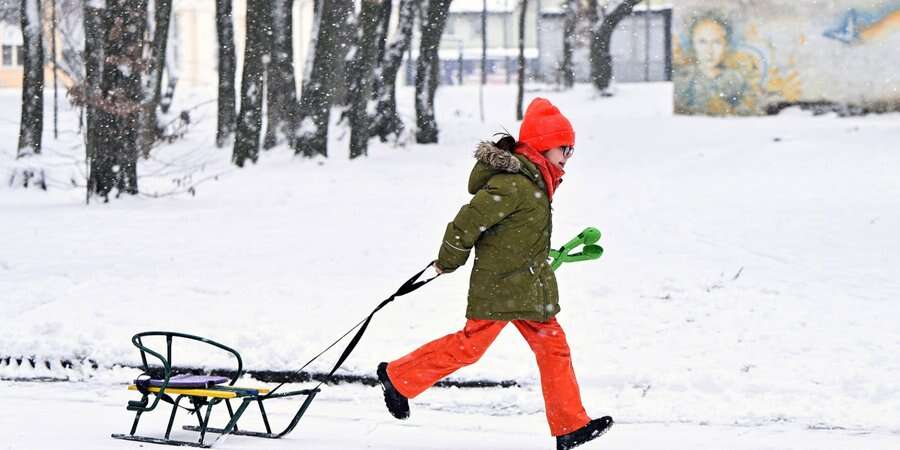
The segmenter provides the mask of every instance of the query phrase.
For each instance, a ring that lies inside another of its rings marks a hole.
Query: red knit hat
[[[527,145],[538,152],[543,152],[559,146],[574,146],[575,137],[573,129],[568,119],[548,100],[537,96],[529,105],[525,113],[520,129],[518,138],[519,142]]]

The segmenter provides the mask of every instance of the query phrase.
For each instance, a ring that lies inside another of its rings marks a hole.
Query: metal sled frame
[[[112,434],[112,438],[151,443],[193,447],[210,448],[222,437],[230,434],[275,439],[280,438],[292,432],[318,392],[318,388],[273,394],[269,394],[269,390],[263,389],[234,387],[234,383],[243,375],[242,358],[236,350],[214,341],[202,337],[175,332],[150,331],[133,335],[132,342],[140,351],[144,374],[150,374],[152,370],[148,362],[148,354],[159,360],[162,364],[163,382],[160,387],[148,387],[133,385],[128,389],[140,391],[143,397],[138,401],[128,401],[127,411],[135,411],[135,418],[129,434]],[[178,338],[202,342],[229,353],[236,359],[237,367],[235,374],[227,385],[196,389],[185,389],[169,387],[169,382],[172,375],[172,350],[173,338]],[[272,430],[263,402],[270,398],[286,398],[305,394],[306,398],[285,429],[277,433]],[[161,401],[173,404],[166,430],[163,438],[135,435],[142,413],[153,411]],[[169,439],[178,408],[186,409],[197,417],[198,426],[183,426],[184,430],[199,432],[199,440],[195,442]],[[266,432],[246,431],[238,428],[238,421],[251,403],[257,403]],[[222,428],[214,428],[208,427],[213,406],[225,403],[229,416],[229,422]],[[166,345],[166,357],[143,344],[142,338],[151,337],[165,337]],[[210,444],[204,441],[208,432],[220,435]],[[190,407],[179,405],[184,398],[189,399]],[[241,401],[235,409],[232,400]],[[177,395],[173,401],[169,394]],[[152,402],[148,402],[151,395],[154,397]]]

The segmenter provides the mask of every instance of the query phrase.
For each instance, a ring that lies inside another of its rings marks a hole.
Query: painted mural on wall
[[[795,101],[799,99],[802,89],[793,63],[780,67],[771,64],[772,58],[766,54],[767,46],[770,54],[775,50],[764,42],[752,42],[752,38],[758,34],[754,28],[744,31],[735,30],[732,20],[718,11],[707,11],[691,17],[683,35],[674,44],[674,80],[676,88],[676,112],[688,114],[732,115],[754,115],[762,113],[765,105],[777,101]]]
[[[683,0],[676,3],[673,35],[674,104],[676,113],[714,115],[762,115],[774,106],[802,102],[825,102],[900,110],[900,26],[900,0],[888,0],[873,8],[871,2],[862,0],[841,0],[786,3],[772,0]]]
[[[845,44],[865,44],[894,33],[900,32],[900,5],[895,5],[892,10],[890,6],[874,13],[867,11],[859,11],[853,8],[849,9],[842,19],[838,27],[825,31],[824,36],[840,41]]]

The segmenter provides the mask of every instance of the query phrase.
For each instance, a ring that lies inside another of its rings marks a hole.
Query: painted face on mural
[[[727,45],[727,33],[724,27],[715,20],[707,19],[699,22],[693,27],[692,43],[696,59],[697,65],[708,77],[713,78],[718,75],[720,65],[723,61]]]

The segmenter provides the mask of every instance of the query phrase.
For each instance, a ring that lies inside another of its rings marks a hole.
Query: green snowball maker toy
[[[603,248],[595,243],[601,238],[601,232],[597,229],[592,227],[588,227],[558,250],[551,249],[549,255],[552,258],[551,267],[554,271],[564,263],[594,260],[600,258],[603,253]],[[584,246],[579,253],[571,253],[580,246]]]

